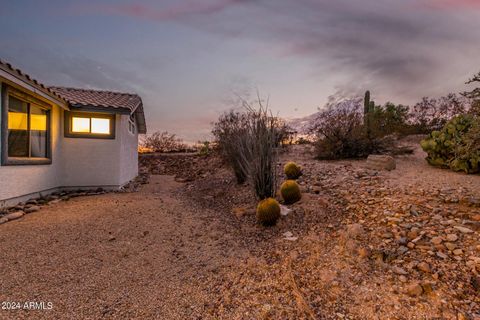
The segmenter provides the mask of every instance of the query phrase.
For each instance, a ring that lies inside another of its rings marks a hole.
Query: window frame
[[[1,166],[22,165],[50,165],[52,162],[51,114],[52,110],[52,105],[36,98],[31,95],[6,84],[2,84],[1,123]],[[29,140],[28,145],[29,155],[31,154],[30,121],[30,105],[33,104],[47,111],[46,113],[47,117],[46,132],[46,157],[9,157],[8,152],[8,120],[9,98],[11,96],[28,104],[28,124]]]
[[[64,111],[64,136],[67,138],[72,138],[95,139],[115,139],[115,135],[116,123],[115,125],[116,116],[115,114],[107,113],[88,112],[70,111]],[[110,134],[88,133],[76,133],[71,131],[72,125],[73,117],[84,118],[89,118],[110,119]]]
[[[128,130],[130,134],[135,135],[137,131],[135,118],[134,115],[135,114],[133,114],[129,116],[128,121]]]

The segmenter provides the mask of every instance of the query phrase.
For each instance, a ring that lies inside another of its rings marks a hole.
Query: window
[[[115,115],[98,113],[74,112],[65,112],[65,137],[90,138],[94,138],[115,139]]]
[[[51,106],[24,93],[10,87],[5,86],[3,93],[2,118],[4,118],[2,125],[5,137],[2,141],[2,165],[27,164],[47,164],[51,163],[50,150],[50,110]]]

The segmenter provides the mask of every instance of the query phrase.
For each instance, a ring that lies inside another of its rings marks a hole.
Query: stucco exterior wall
[[[136,129],[134,134],[130,133],[128,129],[128,121],[129,117],[123,114],[118,122],[120,141],[120,176],[119,180],[121,185],[123,185],[129,181],[135,178],[138,174],[138,135]]]
[[[116,132],[115,139],[101,139],[65,138],[63,132],[63,114],[64,110],[55,105],[51,112],[51,127],[52,163],[48,165],[30,165],[0,166],[0,207],[14,203],[15,199],[27,195],[38,195],[38,192],[47,192],[66,187],[100,187],[118,188],[134,178],[138,175],[138,156],[137,152],[138,140],[137,134],[131,134],[128,130],[128,115],[116,115]]]
[[[9,166],[0,166],[0,207],[1,201],[7,199],[29,194],[58,187],[62,184],[61,178],[62,174],[62,146],[60,142],[61,112],[60,107],[54,106],[51,112],[51,132],[52,154],[52,163],[48,165],[31,165]],[[1,82],[0,89],[1,91]]]

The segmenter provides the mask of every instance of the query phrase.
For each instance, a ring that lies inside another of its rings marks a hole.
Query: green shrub
[[[257,207],[256,213],[257,221],[261,224],[267,226],[274,225],[280,217],[281,212],[279,203],[275,199],[271,198],[267,198],[261,201],[260,201]]]
[[[464,114],[455,117],[451,120],[439,131],[433,131],[428,138],[421,141],[421,147],[428,155],[426,159],[430,165],[446,168],[449,168],[455,171],[463,171],[467,173],[476,173],[480,172],[480,118],[475,116]]]
[[[299,185],[293,180],[286,180],[281,186],[280,192],[285,203],[287,204],[291,204],[296,202],[300,200],[301,198],[301,193]]]
[[[288,179],[290,179],[294,180],[299,178],[302,174],[301,167],[296,164],[297,163],[292,162],[288,162],[284,167],[284,172]]]

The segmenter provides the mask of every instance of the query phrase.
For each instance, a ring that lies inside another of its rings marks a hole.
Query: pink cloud
[[[248,0],[214,0],[216,1],[192,2],[183,3],[162,9],[158,9],[147,5],[139,4],[121,4],[117,5],[88,7],[77,8],[78,11],[87,12],[100,12],[104,14],[117,15],[122,15],[134,18],[159,21],[166,21],[180,19],[186,16],[193,15],[208,15],[223,11],[224,10],[231,6],[250,1]]]
[[[428,0],[425,4],[429,7],[439,9],[459,9],[472,8],[476,8],[480,9],[480,0]]]

